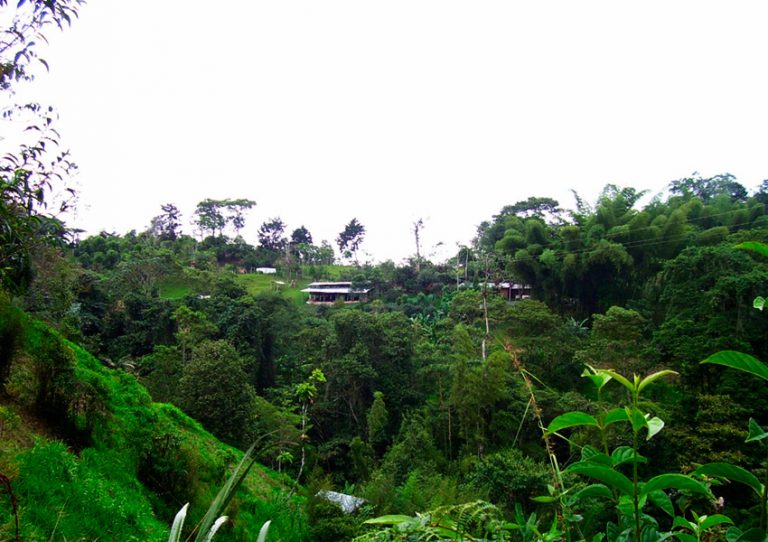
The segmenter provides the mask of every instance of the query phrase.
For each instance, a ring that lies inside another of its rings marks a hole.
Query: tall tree
[[[416,252],[416,273],[420,272],[421,268],[421,241],[420,237],[421,231],[424,226],[423,221],[420,217],[416,222],[413,223],[413,229],[415,238]]]
[[[62,213],[71,205],[75,194],[74,190],[66,186],[66,179],[77,166],[69,160],[69,151],[59,150],[59,132],[53,127],[57,116],[52,107],[45,107],[37,103],[12,103],[17,84],[32,81],[37,62],[47,68],[47,62],[37,54],[37,44],[47,42],[44,31],[50,24],[64,29],[77,15],[81,0],[37,0],[14,2],[15,7],[8,8],[8,0],[0,0],[5,27],[0,29],[0,96],[6,100],[0,120],[6,125],[1,132],[10,134],[16,132],[19,137],[1,138],[0,157],[0,284],[13,288],[23,287],[30,274],[30,256],[41,243],[60,240],[67,232],[62,222],[55,218],[54,204]],[[6,141],[16,148],[8,148]]]
[[[214,236],[218,232],[219,237],[223,234],[223,230],[226,224],[226,219],[222,211],[222,204],[220,200],[205,199],[197,204],[194,222],[200,229],[203,233],[207,231],[210,232],[210,236]]]
[[[269,251],[279,252],[285,249],[287,242],[285,235],[285,225],[279,217],[269,219],[262,224],[259,229],[258,236],[260,246]]]
[[[245,211],[249,210],[256,205],[256,201],[240,198],[242,199],[228,200],[223,200],[228,211],[228,215],[227,219],[232,225],[235,231],[237,237],[245,224],[245,220],[244,215]]]
[[[334,261],[335,257],[333,247],[327,240],[323,240],[317,252],[317,263],[325,265],[332,265]]]
[[[311,245],[313,242],[312,236],[306,227],[303,225],[293,231],[291,235],[291,244],[294,245],[304,244]]]
[[[247,376],[241,358],[229,342],[221,341],[204,341],[193,350],[191,361],[184,368],[179,384],[181,402],[184,409],[221,440],[236,446],[242,446],[247,443],[249,424],[251,417],[250,410],[255,393],[251,385],[247,383]]]
[[[746,189],[741,184],[736,181],[736,176],[726,173],[707,178],[703,178],[697,174],[692,177],[672,181],[669,185],[669,190],[672,195],[687,197],[693,196],[697,197],[705,203],[709,203],[715,196],[724,194],[728,196],[733,202],[746,200],[748,194]]]
[[[176,240],[181,233],[181,223],[180,221],[181,213],[177,207],[171,203],[160,206],[163,213],[153,218],[150,228],[150,233],[154,235],[161,240]]]
[[[237,236],[245,224],[244,212],[257,204],[252,200],[240,198],[242,199],[226,199],[220,200],[206,199],[197,204],[194,222],[203,232],[209,231],[211,236],[216,235],[222,236],[225,228],[227,224],[231,224]]]
[[[357,251],[365,236],[365,227],[356,220],[354,217],[345,227],[343,231],[339,235],[336,240],[339,250],[347,257],[354,257],[357,264]]]
[[[511,206],[503,208],[502,213],[508,211],[509,214],[513,214],[524,218],[537,217],[550,223],[555,222],[560,222],[562,210],[560,209],[558,201],[548,197],[530,197],[526,200],[520,201]]]

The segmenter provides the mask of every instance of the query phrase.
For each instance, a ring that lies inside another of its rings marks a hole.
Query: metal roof
[[[364,294],[370,292],[372,288],[362,289],[352,289],[351,287],[333,288],[314,288],[310,285],[311,286],[301,290],[302,292],[307,293],[324,294],[322,293],[341,294],[357,293]]]

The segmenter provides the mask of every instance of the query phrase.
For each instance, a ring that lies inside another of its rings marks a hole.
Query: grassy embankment
[[[197,423],[172,405],[153,403],[148,393],[131,374],[106,368],[96,358],[14,307],[0,293],[0,472],[10,479],[17,502],[22,540],[167,540],[169,523],[175,511],[188,501],[192,503],[187,526],[195,525],[242,453],[219,442]],[[227,512],[235,521],[221,533],[219,540],[254,540],[263,521],[273,519],[273,532],[282,540],[301,540],[306,532],[303,515],[281,495],[287,480],[259,465],[253,469]],[[0,540],[15,539],[15,528],[9,495],[0,493]]]

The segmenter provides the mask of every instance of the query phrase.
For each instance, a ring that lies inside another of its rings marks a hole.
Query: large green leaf
[[[616,489],[621,493],[625,495],[633,495],[633,484],[626,476],[608,467],[601,465],[582,462],[578,462],[567,468],[566,471],[575,473],[594,478]]]
[[[620,374],[615,371],[608,369],[602,369],[601,371],[609,375],[620,383],[632,393],[636,392],[634,384],[630,382],[627,378]]]
[[[381,516],[364,521],[365,524],[380,525],[395,525],[414,519],[410,516],[404,515],[384,515],[386,516]]]
[[[651,502],[671,517],[674,517],[674,507],[671,498],[662,490],[656,490],[649,493],[648,497]]]
[[[626,407],[628,418],[631,424],[634,431],[638,433],[641,429],[649,427],[646,416],[640,410],[630,407]]]
[[[736,538],[736,542],[765,542],[768,540],[768,536],[766,536],[766,532],[761,529],[757,528],[752,528],[742,533]]]
[[[582,372],[581,376],[588,378],[596,387],[599,390],[603,388],[612,378],[611,376],[586,364],[586,369]]]
[[[674,517],[672,527],[679,527],[684,528],[690,530],[694,530],[697,526],[697,524],[691,521],[690,521],[683,517],[678,516]]]
[[[764,256],[768,257],[768,244],[763,243],[759,242],[750,241],[748,242],[744,242],[736,245],[735,248],[745,250],[749,250],[755,252]]]
[[[656,476],[652,478],[643,485],[640,492],[642,494],[649,494],[657,490],[672,488],[679,490],[684,490],[705,495],[709,495],[710,491],[705,485],[687,475],[670,473]]]
[[[639,454],[632,448],[628,446],[620,446],[613,451],[611,455],[612,463],[613,466],[617,466],[626,463],[632,463],[636,462],[641,463],[647,463],[647,458]]]
[[[597,421],[592,415],[577,411],[569,412],[559,416],[552,420],[547,428],[547,433],[553,433],[566,428],[580,426],[599,426]]]
[[[716,364],[729,367],[743,371],[768,381],[768,366],[752,356],[744,353],[730,350],[726,350],[714,354],[700,363],[707,363]]]
[[[647,440],[650,440],[652,437],[660,432],[664,426],[664,421],[657,417],[653,417],[651,418],[647,418],[647,425],[648,431]]]
[[[220,512],[224,510],[229,504],[248,473],[255,463],[254,451],[258,441],[257,439],[247,450],[223,486],[222,486],[203,517],[198,524],[195,542],[203,542],[210,532]]]
[[[661,370],[646,377],[641,381],[638,387],[638,392],[642,392],[645,387],[652,383],[656,380],[664,376],[671,375],[677,375],[678,373],[672,370]]]
[[[758,441],[762,440],[768,437],[768,433],[752,418],[750,418],[748,426],[749,430],[748,437],[745,442]]]
[[[762,495],[764,488],[763,484],[752,473],[741,467],[725,463],[710,463],[701,466],[694,471],[694,474],[725,478],[730,481],[742,483],[752,488],[758,495]]]
[[[613,465],[613,461],[611,457],[591,446],[585,445],[582,449],[582,461],[590,463],[601,464],[605,466],[612,467]]]
[[[719,514],[715,514],[707,517],[701,523],[699,527],[701,531],[705,531],[715,526],[723,524],[733,524],[733,521],[727,516]]]
[[[607,426],[613,423],[621,421],[629,421],[629,418],[625,409],[623,408],[615,408],[606,413],[604,420],[604,425]]]
[[[257,542],[265,542],[270,528],[271,522],[271,520],[267,520],[262,526],[260,530],[257,538]]]
[[[571,502],[576,502],[584,498],[595,497],[599,497],[611,499],[613,498],[613,494],[609,488],[602,484],[592,484],[575,493],[571,498]]]
[[[189,505],[187,502],[178,512],[175,517],[170,531],[169,542],[179,542],[181,535],[183,526],[186,516]]]
[[[558,497],[550,496],[534,496],[536,497],[531,497],[531,500],[538,503],[546,504],[550,504],[559,501]]]
[[[463,540],[462,534],[457,532],[453,530],[438,526],[434,528],[435,533],[441,537],[447,539],[459,540]]]
[[[213,524],[208,532],[205,537],[204,542],[212,542],[214,537],[216,533],[223,524],[228,520],[228,516],[221,516]]]

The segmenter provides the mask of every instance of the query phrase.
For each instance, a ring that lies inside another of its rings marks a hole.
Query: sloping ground
[[[186,525],[193,527],[243,453],[219,442],[194,421],[172,405],[153,403],[147,391],[129,374],[104,367],[97,359],[15,308],[0,293],[0,473],[10,478],[18,506],[21,540],[166,540],[172,515],[187,501],[192,503]],[[255,540],[262,522],[273,519],[272,535],[283,540],[301,540],[306,530],[303,512],[283,497],[286,482],[273,472],[256,465],[227,512],[234,520],[216,540]],[[15,524],[10,495],[0,490],[0,540],[15,540]]]
[[[303,306],[309,297],[300,291],[305,288],[313,281],[335,281],[350,277],[356,271],[355,267],[340,265],[326,265],[319,268],[320,274],[313,279],[312,267],[304,266],[303,277],[292,280],[282,275],[269,275],[254,273],[245,274],[236,276],[236,280],[247,289],[250,294],[255,295],[263,292],[274,291],[281,292],[284,297],[291,300],[298,305]]]
[[[294,302],[298,305],[303,305],[306,301],[306,294],[301,293],[301,289],[305,287],[311,281],[308,279],[300,279],[293,281],[281,276],[252,273],[252,274],[237,275],[236,280],[242,286],[252,295],[257,295],[264,292],[279,292],[284,297]]]

